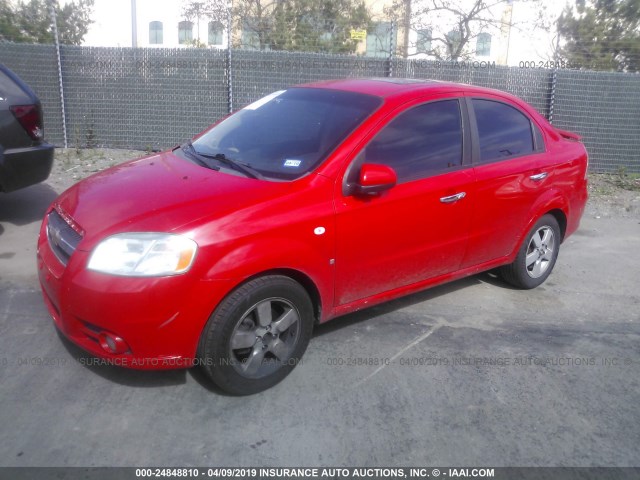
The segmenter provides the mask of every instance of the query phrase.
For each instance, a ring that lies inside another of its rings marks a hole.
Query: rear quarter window
[[[535,150],[537,152],[543,152],[545,151],[545,147],[544,138],[540,129],[536,124],[532,122],[532,126],[534,134]]]

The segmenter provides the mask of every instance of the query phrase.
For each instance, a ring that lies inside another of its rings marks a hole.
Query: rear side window
[[[478,130],[480,150],[480,161],[485,162],[507,159],[532,153],[534,149],[532,124],[528,117],[515,108],[500,102],[473,98],[472,102],[475,114]]]
[[[445,100],[422,105],[402,113],[381,130],[365,149],[362,163],[370,163],[388,165],[396,171],[399,183],[426,177],[461,165],[463,148],[462,131],[462,119],[458,100]]]

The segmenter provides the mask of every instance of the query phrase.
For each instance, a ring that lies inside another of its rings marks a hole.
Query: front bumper
[[[120,277],[93,272],[86,269],[89,253],[78,249],[71,257],[67,265],[63,265],[50,248],[46,232],[46,216],[38,240],[37,262],[39,278],[45,303],[58,329],[70,340],[84,350],[115,365],[137,369],[163,369],[193,367],[201,333],[211,313],[229,287],[227,281],[201,280],[193,269],[183,275],[145,278]],[[118,344],[115,350],[110,349],[108,339],[117,340]]]
[[[6,192],[10,192],[35,184],[39,183],[47,179],[51,171],[54,157],[54,146],[47,144],[32,147],[6,150],[0,150],[0,191]]]

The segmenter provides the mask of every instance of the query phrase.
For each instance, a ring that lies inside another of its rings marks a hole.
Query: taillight
[[[43,137],[43,124],[42,113],[39,105],[19,105],[15,106],[11,106],[10,109],[18,121],[33,140],[41,140]]]

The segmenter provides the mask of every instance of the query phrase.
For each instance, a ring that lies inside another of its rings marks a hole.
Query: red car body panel
[[[38,269],[45,301],[58,328],[76,344],[95,355],[132,368],[172,368],[192,365],[204,325],[222,299],[246,280],[272,271],[290,275],[306,288],[316,307],[319,322],[431,286],[512,262],[529,228],[545,213],[555,212],[567,237],[577,229],[586,201],[586,151],[573,135],[557,131],[531,107],[511,95],[482,88],[442,83],[405,83],[356,79],[312,84],[306,87],[337,89],[379,96],[384,102],[315,171],[292,182],[275,182],[253,179],[205,169],[168,152],[130,162],[92,176],[64,192],[49,209],[57,209],[84,238],[65,267],[50,248],[44,219],[38,243]],[[539,128],[544,138],[545,151],[528,156],[479,165],[466,164],[452,172],[400,184],[373,198],[344,194],[343,179],[357,152],[400,112],[427,101],[466,96],[497,99],[521,109]],[[86,269],[90,253],[107,236],[125,232],[163,232],[184,234],[198,242],[197,256],[189,272],[181,275],[147,278],[114,276]],[[111,354],[100,341],[104,332],[121,338],[127,345],[127,353]],[[440,199],[464,191],[464,201],[443,204]],[[530,176],[543,173],[548,176],[535,183]]]
[[[471,202],[458,202],[454,204],[442,204],[439,199],[464,189],[470,194],[468,186],[473,185],[473,174],[468,170],[461,170],[444,176],[446,179],[434,177],[398,185],[381,198],[369,199],[352,196],[343,197],[337,191],[336,214],[336,236],[350,240],[336,243],[336,299],[338,306],[416,283],[426,278],[431,278],[459,269],[466,250],[471,214]]]

